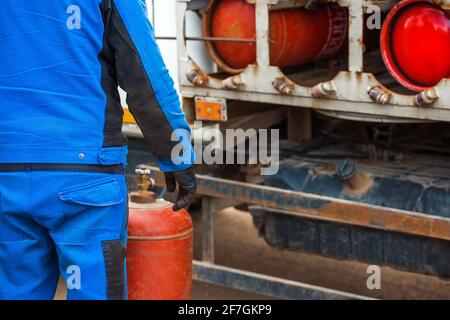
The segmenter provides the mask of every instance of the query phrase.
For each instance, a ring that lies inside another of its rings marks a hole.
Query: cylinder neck
[[[137,191],[139,192],[134,192],[130,194],[130,200],[135,203],[142,204],[148,204],[155,203],[157,199],[156,200],[156,196],[154,192],[146,191]]]

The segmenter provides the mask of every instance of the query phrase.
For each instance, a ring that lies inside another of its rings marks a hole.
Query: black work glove
[[[314,10],[318,8],[320,4],[320,0],[309,0],[305,6],[305,9],[308,10]]]
[[[176,191],[176,185],[178,181],[179,191],[178,196],[173,208],[174,211],[178,211],[183,208],[187,208],[193,199],[196,193],[197,189],[197,184],[195,175],[192,167],[188,169],[183,171],[169,172],[164,173],[166,183],[167,191],[171,193]]]

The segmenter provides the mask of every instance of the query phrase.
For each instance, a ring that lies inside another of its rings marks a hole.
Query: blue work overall
[[[193,165],[193,152],[188,142],[190,131],[172,80],[165,66],[146,15],[144,1],[140,0],[1,0],[0,8],[0,299],[53,299],[59,274],[67,280],[68,299],[126,299],[125,251],[127,212],[127,194],[124,172],[127,154],[127,141],[122,132],[123,111],[118,91],[118,85],[127,92],[127,103],[162,170],[167,172],[183,170]],[[178,143],[183,143],[192,161],[178,161],[170,153]]]

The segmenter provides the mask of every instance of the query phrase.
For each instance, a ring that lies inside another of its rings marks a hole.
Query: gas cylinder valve
[[[151,169],[143,168],[137,168],[135,171],[135,173],[139,176],[140,182],[138,185],[139,189],[139,191],[144,192],[149,191],[149,190],[154,184],[154,180],[150,178],[151,171],[149,170]]]
[[[139,167],[134,171],[139,177],[139,183],[137,184],[138,188],[138,192],[134,192],[130,194],[131,201],[138,203],[152,203],[156,201],[156,196],[154,192],[149,191],[152,186],[155,185],[155,181],[150,177],[151,172],[150,169],[143,167]]]

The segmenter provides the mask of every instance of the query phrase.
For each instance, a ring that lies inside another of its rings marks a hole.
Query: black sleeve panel
[[[108,45],[114,54],[114,59],[117,82],[122,89],[127,93],[127,103],[130,111],[133,115],[145,138],[149,143],[151,152],[160,160],[167,160],[171,158],[171,151],[178,141],[171,141],[173,130],[155,94],[151,80],[143,64],[142,60],[124,23],[117,9],[113,0],[104,0],[102,4],[102,11],[105,24],[106,45]]]

